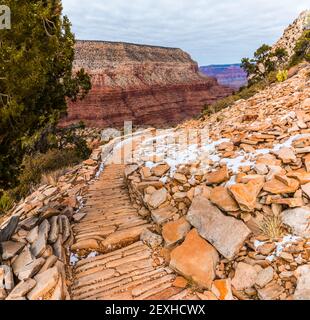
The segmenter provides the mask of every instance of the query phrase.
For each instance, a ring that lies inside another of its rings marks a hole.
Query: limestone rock
[[[167,190],[165,188],[161,188],[161,189],[155,191],[150,197],[148,201],[148,205],[154,209],[158,208],[161,205],[166,202],[168,194]]]
[[[19,271],[18,276],[19,280],[24,280],[32,277],[36,274],[38,273],[38,272],[44,264],[45,263],[45,259],[43,258],[39,258],[34,260],[33,261],[25,266]]]
[[[202,288],[210,289],[213,280],[215,276],[215,268],[217,264],[219,259],[217,251],[207,242],[199,236],[198,231],[194,229],[190,232],[189,232],[183,244],[174,249],[171,253],[170,267],[185,277],[195,282]]]
[[[231,281],[230,279],[223,279],[219,280],[215,280],[212,285],[212,289],[211,289],[215,296],[220,300],[232,300],[234,299],[232,294]]]
[[[2,249],[2,258],[3,260],[7,260],[11,258],[20,253],[25,246],[25,244],[20,242],[8,241],[6,242],[2,242],[0,245],[0,246]]]
[[[212,189],[210,196],[210,201],[216,205],[221,209],[224,211],[230,211],[232,212],[240,210],[238,204],[225,187],[220,186]]]
[[[28,292],[29,292],[35,287],[36,283],[37,282],[33,279],[25,279],[27,280],[23,280],[11,291],[12,292],[8,295],[7,300],[13,300],[26,296]]]
[[[154,233],[149,230],[146,230],[142,232],[140,236],[140,240],[149,246],[153,249],[155,249],[161,245],[163,241],[162,237],[159,235]]]
[[[231,259],[236,255],[251,232],[243,222],[232,217],[226,216],[206,198],[202,196],[195,197],[189,210],[186,218],[198,231],[200,235],[208,241],[227,259]]]
[[[184,239],[188,232],[190,231],[191,227],[190,225],[184,217],[182,217],[182,218],[176,221],[170,222],[164,225],[162,230],[162,234],[166,245],[169,246],[173,245],[179,241]]]
[[[171,206],[167,206],[154,210],[151,211],[151,216],[154,222],[160,225],[168,221],[177,211],[177,209]]]
[[[257,279],[258,274],[257,271],[254,266],[242,262],[238,263],[238,264],[236,269],[234,278],[232,280],[232,284],[235,289],[239,291],[241,291],[245,289],[253,287]]]
[[[206,183],[208,185],[215,184],[219,184],[229,179],[229,174],[228,170],[226,166],[225,166],[221,168],[220,169],[213,172],[209,173],[205,175]]]
[[[301,208],[290,209],[283,211],[281,215],[282,219],[282,222],[286,225],[290,227],[295,235],[303,237],[310,237],[310,223],[309,225],[310,217],[310,208],[308,207],[299,207]]]
[[[60,275],[59,274],[57,267],[52,267],[54,268],[49,269],[44,272],[39,274],[34,278],[36,282],[36,284],[34,288],[27,294],[27,298],[30,300],[37,300],[41,299],[51,290],[55,287],[58,281]]]
[[[151,171],[154,175],[158,177],[162,177],[164,174],[170,170],[170,166],[168,164],[164,163],[163,164],[159,164],[152,168]]]
[[[305,265],[298,267],[298,268],[295,272],[295,274],[297,278],[297,286],[294,295],[294,299],[297,300],[310,300],[310,265]]]
[[[280,175],[276,175],[275,178],[271,179],[271,180],[266,182],[263,187],[264,190],[269,192],[275,194],[295,193],[297,190],[299,186],[299,182],[298,181],[294,179],[290,179],[285,176]]]
[[[260,287],[261,288],[265,287],[265,286],[273,280],[274,273],[274,269],[270,266],[264,269],[259,272],[256,281],[256,285]]]
[[[278,284],[274,282],[272,282],[263,288],[257,290],[258,294],[258,297],[262,300],[274,300],[278,299],[280,295],[284,292],[284,288]]]
[[[246,184],[238,184],[232,185],[229,189],[232,194],[242,210],[247,211],[254,211],[254,210],[256,206],[256,201],[257,197],[263,186],[263,181],[261,180],[255,181],[257,180],[251,180]]]

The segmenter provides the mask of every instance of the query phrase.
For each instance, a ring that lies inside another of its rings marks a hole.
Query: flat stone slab
[[[195,197],[189,210],[186,218],[198,231],[200,235],[208,241],[227,259],[233,259],[243,245],[245,241],[249,236],[251,232],[243,222],[232,217],[229,217],[225,215],[205,197],[200,195]]]
[[[11,258],[20,253],[25,246],[25,244],[21,242],[8,241],[6,242],[2,242],[0,245],[2,248],[2,258],[3,260],[7,260]]]

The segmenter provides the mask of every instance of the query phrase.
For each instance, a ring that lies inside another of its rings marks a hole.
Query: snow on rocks
[[[143,142],[135,152],[130,165],[138,166],[126,178],[132,201],[137,205],[144,216],[149,216],[157,226],[157,231],[162,233],[167,250],[175,250],[181,246],[188,235],[187,227],[183,233],[177,228],[184,217],[200,236],[216,249],[219,255],[215,279],[235,283],[237,290],[232,284],[232,295],[240,299],[292,299],[297,285],[297,280],[294,272],[309,261],[309,218],[306,213],[310,206],[310,119],[310,108],[306,102],[310,94],[309,79],[307,75],[310,70],[309,63],[300,67],[298,73],[283,83],[275,84],[247,100],[237,101],[234,105],[204,119],[197,121],[188,121],[174,130],[163,130]],[[252,273],[245,277],[243,286],[237,284],[236,271],[240,263],[244,263]],[[149,205],[150,196],[163,193],[162,189],[166,189],[165,198],[156,208]],[[219,293],[208,291],[214,297],[219,298]]]

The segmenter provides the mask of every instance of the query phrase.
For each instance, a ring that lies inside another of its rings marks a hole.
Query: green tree
[[[271,72],[276,71],[277,67],[283,63],[284,63],[286,56],[287,58],[287,53],[285,49],[281,48],[274,50],[268,45],[264,44],[256,50],[252,59],[247,58],[243,58],[241,65],[248,75],[250,85],[266,79]]]
[[[17,178],[24,155],[35,151],[37,143],[43,136],[52,143],[55,138],[52,133],[60,118],[67,113],[67,99],[77,100],[83,98],[91,88],[90,79],[83,69],[73,74],[72,69],[75,39],[71,29],[71,24],[67,17],[62,15],[62,4],[60,0],[26,0],[22,1],[10,0],[3,0],[2,4],[9,6],[12,13],[12,25],[10,30],[0,30],[0,166],[0,189],[8,189],[13,187],[18,183]]]
[[[310,62],[310,30],[305,30],[303,34],[297,42],[295,47],[294,50],[294,54],[290,62],[290,66],[293,66],[305,60],[309,62]]]

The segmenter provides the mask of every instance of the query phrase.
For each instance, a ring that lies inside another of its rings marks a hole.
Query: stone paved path
[[[85,218],[73,226],[76,241],[71,250],[77,250],[85,255],[95,251],[98,256],[85,258],[76,263],[73,272],[74,277],[71,289],[71,295],[74,300],[92,299],[106,300],[139,299],[184,299],[188,292],[172,286],[175,275],[170,268],[160,264],[156,258],[156,253],[140,241],[140,234],[147,228],[151,226],[147,221],[140,217],[130,201],[128,192],[123,179],[124,166],[119,165],[111,165],[106,167],[99,179],[90,186],[86,205],[81,212],[86,214]]]

